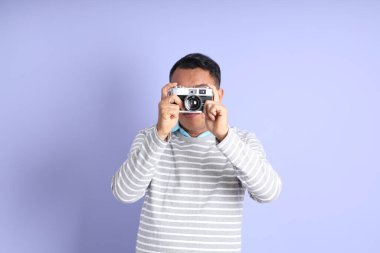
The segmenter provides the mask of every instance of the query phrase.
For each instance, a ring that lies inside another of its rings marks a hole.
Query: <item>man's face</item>
[[[171,82],[175,82],[182,86],[187,87],[191,87],[198,86],[204,84],[210,84],[215,85],[215,81],[208,71],[200,68],[190,69],[179,69],[177,68],[172,75]],[[205,123],[205,115],[202,113],[180,113],[179,117],[179,121],[182,127],[189,131],[202,133],[207,130]],[[220,101],[222,100],[223,94],[223,90],[219,88],[218,92],[219,92]]]

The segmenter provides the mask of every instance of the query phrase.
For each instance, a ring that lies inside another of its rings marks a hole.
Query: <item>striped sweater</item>
[[[124,203],[132,203],[145,196],[140,218],[140,222],[136,247],[136,252],[240,252],[241,246],[241,231],[242,211],[245,189],[253,199],[261,203],[275,200],[281,191],[281,180],[266,159],[264,150],[256,136],[252,133],[230,127],[227,135],[223,141],[218,142],[214,135],[198,138],[186,137],[177,132],[171,135],[168,142],[161,140],[158,136],[155,124],[154,125],[139,132],[133,142],[128,158],[121,166],[113,177],[111,186],[114,197]]]

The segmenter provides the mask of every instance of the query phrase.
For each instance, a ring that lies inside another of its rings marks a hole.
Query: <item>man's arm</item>
[[[117,199],[125,203],[132,203],[138,200],[145,195],[145,192],[150,183],[155,171],[155,166],[159,160],[159,159],[167,144],[167,142],[161,140],[157,134],[156,125],[140,132],[135,138],[133,142],[127,159],[121,166],[114,176],[113,175],[111,186],[113,194]]]
[[[267,160],[264,151],[260,142],[253,133],[246,133],[245,139],[240,137],[233,128],[230,128],[227,135],[217,146],[221,151],[231,162],[234,166],[237,176],[245,187],[246,187],[252,198],[260,203],[269,202],[277,198],[281,192],[282,184],[280,177],[278,175]]]
[[[149,185],[154,174],[156,165],[161,155],[165,149],[168,143],[167,140],[172,128],[178,123],[179,110],[183,105],[179,97],[175,95],[168,96],[168,90],[178,84],[176,83],[167,83],[161,90],[161,98],[158,109],[158,119],[157,124],[139,133],[134,140],[127,160],[122,165],[113,177],[111,185],[112,191],[115,197],[122,202],[129,203],[135,202],[144,196],[145,192]]]

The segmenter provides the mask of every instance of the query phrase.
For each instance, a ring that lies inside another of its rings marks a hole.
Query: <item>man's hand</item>
[[[161,100],[159,103],[158,117],[157,128],[157,132],[159,136],[162,140],[165,140],[171,131],[173,127],[177,124],[179,116],[179,112],[180,108],[183,108],[183,104],[181,99],[177,95],[173,95],[169,96],[167,94],[169,89],[176,86],[178,83],[169,83],[162,88]]]
[[[228,127],[227,110],[221,103],[219,98],[219,94],[217,88],[213,85],[207,85],[213,89],[214,99],[212,100],[207,100],[204,105],[204,111],[206,122],[206,126],[209,131],[211,131],[218,140],[221,141],[225,138],[228,132]]]

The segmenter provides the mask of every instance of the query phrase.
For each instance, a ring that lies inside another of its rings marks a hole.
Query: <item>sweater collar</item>
[[[172,133],[179,131],[182,135],[183,135],[187,137],[191,137],[180,125],[178,122],[174,128],[173,126]],[[210,131],[206,131],[202,133],[196,137],[192,137],[194,138],[197,138],[209,136],[211,133]]]

